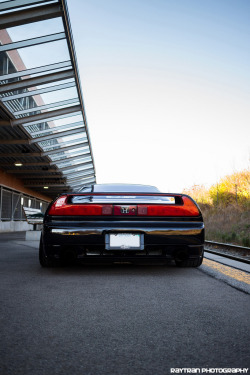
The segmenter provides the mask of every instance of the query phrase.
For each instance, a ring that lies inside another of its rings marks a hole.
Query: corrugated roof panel
[[[66,0],[50,1],[24,1],[14,0],[8,2],[0,3],[0,24],[10,29],[0,31],[0,96],[0,168],[29,181],[31,173],[36,174],[41,171],[43,183],[59,185],[64,183],[67,190],[71,180],[66,181],[65,176],[73,176],[72,189],[76,184],[79,175],[79,184],[86,180],[84,163],[88,162],[91,167],[93,175],[92,179],[95,183],[95,169],[85,112],[73,40],[67,8]],[[32,28],[33,22],[38,22],[49,27]],[[14,164],[18,160],[22,165],[17,172]],[[20,35],[24,35],[28,35],[20,41]],[[56,173],[52,171],[53,167],[57,168]]]

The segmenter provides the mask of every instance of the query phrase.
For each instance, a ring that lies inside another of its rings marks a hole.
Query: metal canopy
[[[66,0],[12,0],[0,2],[0,24],[2,28],[0,32],[0,169],[22,180],[24,185],[53,198],[61,192],[77,189],[83,185],[96,182],[94,162],[85,112],[77,63]],[[42,35],[37,35],[36,28],[31,26],[35,22],[42,23],[37,29],[45,31]],[[52,31],[47,27],[43,27],[45,21],[52,25]],[[19,40],[19,28],[26,37]],[[60,59],[60,54],[64,48],[64,55]],[[50,61],[53,56],[56,60]]]

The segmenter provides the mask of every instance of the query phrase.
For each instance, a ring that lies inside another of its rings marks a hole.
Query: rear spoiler
[[[124,193],[76,193],[74,194],[67,194],[61,196],[53,202],[48,211],[48,214],[54,216],[122,216],[126,215],[158,217],[183,216],[196,217],[201,215],[199,208],[192,198],[186,195],[178,194],[164,194]]]

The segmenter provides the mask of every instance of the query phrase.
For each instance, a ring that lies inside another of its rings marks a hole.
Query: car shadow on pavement
[[[175,266],[174,262],[167,264],[152,265],[148,264],[144,265],[132,264],[93,264],[89,265],[85,264],[76,264],[65,266],[61,266],[49,268],[41,268],[39,273],[44,273],[56,276],[78,276],[82,275],[91,277],[100,275],[111,276],[123,275],[126,276],[130,275],[133,276],[140,276],[144,275],[151,276],[160,276],[171,275],[176,274],[176,275],[193,272],[195,270],[191,268],[180,268]]]

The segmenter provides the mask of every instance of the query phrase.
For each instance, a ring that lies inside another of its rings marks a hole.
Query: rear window
[[[86,193],[84,192],[101,193],[160,193],[159,189],[153,186],[148,185],[130,184],[96,184],[87,187],[83,187],[80,191]]]
[[[101,204],[175,204],[175,197],[167,196],[154,196],[132,195],[110,195],[107,194],[99,196],[90,195],[78,196],[72,196],[70,199],[70,203],[75,204],[84,204],[88,203]]]

